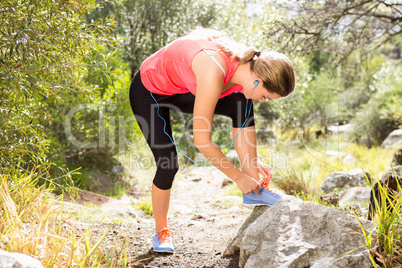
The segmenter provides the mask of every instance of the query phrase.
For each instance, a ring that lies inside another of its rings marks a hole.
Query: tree
[[[94,18],[105,18],[110,16],[114,18],[118,24],[118,34],[124,37],[121,46],[121,53],[124,60],[129,66],[133,77],[143,61],[149,56],[171,41],[187,33],[197,26],[208,27],[216,20],[220,9],[216,7],[215,1],[169,0],[144,0],[130,1],[126,0],[116,5],[105,2],[103,8],[86,17],[88,21]]]
[[[308,0],[304,1],[291,1],[281,5],[286,11],[282,18],[270,20],[274,26],[266,29],[267,35],[272,36],[282,45],[283,49],[291,53],[307,53],[313,51],[326,51],[332,53],[340,60],[344,59],[355,50],[362,47],[367,47],[367,51],[375,49],[385,43],[389,42],[402,33],[402,4],[397,1],[389,0],[354,0],[356,1],[343,0],[337,1],[333,0],[323,1]]]

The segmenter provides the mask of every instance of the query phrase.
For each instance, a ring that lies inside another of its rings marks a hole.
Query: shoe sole
[[[263,203],[249,204],[243,203],[243,205],[248,206],[264,206],[262,205],[267,206],[273,206],[268,204]]]
[[[161,253],[168,253],[172,254],[175,252],[173,251],[159,250],[155,250],[153,249],[154,252]]]

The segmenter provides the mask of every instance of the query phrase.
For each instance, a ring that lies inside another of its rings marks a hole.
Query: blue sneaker
[[[166,228],[161,229],[158,233],[153,236],[153,250],[156,252],[172,253],[174,252],[174,248],[172,242],[172,238],[173,234],[169,229],[165,227]]]
[[[246,205],[267,205],[272,206],[277,202],[282,199],[282,196],[278,193],[277,193],[270,189],[268,187],[270,183],[271,176],[264,179],[261,184],[262,188],[262,189],[259,194],[252,193],[247,195],[246,196],[243,192],[243,204]]]

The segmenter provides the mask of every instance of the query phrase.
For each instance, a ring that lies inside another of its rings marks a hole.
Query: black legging
[[[177,152],[175,146],[164,132],[164,122],[157,114],[157,106],[149,91],[144,86],[141,81],[139,70],[134,78],[130,88],[130,101],[132,109],[142,132],[155,158],[157,169],[153,182],[158,189],[167,190],[171,188],[175,175],[179,169]],[[173,96],[153,94],[159,105],[159,114],[166,120],[166,132],[173,138],[170,122],[169,111],[172,108],[180,112],[189,113],[193,113],[195,96],[189,92],[185,94],[177,94]],[[246,103],[246,99],[242,93],[234,93],[218,100],[215,110],[215,114],[224,115],[231,118],[233,127],[240,128],[246,119],[245,113]],[[244,127],[255,126],[252,107],[250,115]],[[247,110],[252,106],[252,101],[249,99]]]

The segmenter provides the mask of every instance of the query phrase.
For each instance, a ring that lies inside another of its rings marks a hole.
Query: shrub
[[[398,74],[402,72],[402,65],[393,65],[391,61],[383,65],[382,69],[376,73],[373,85],[376,89],[376,93],[371,98],[368,103],[364,105],[352,120],[351,123],[355,126],[351,136],[356,142],[362,137],[368,138],[376,145],[380,144],[392,130],[396,129],[402,122],[402,108],[399,101],[402,99],[402,79]]]

